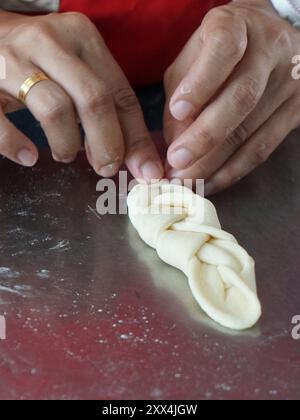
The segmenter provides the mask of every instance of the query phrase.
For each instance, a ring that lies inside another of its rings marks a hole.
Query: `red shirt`
[[[86,14],[96,23],[109,48],[125,72],[130,81],[136,85],[144,85],[162,80],[165,70],[173,61],[193,33],[199,26],[204,16],[212,7],[228,3],[230,0],[92,0],[62,0],[60,10],[65,11],[75,10]]]

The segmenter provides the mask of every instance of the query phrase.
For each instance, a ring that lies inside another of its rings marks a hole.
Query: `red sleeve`
[[[108,46],[131,82],[136,85],[143,85],[162,80],[165,69],[171,64],[192,34],[199,26],[203,18],[210,8],[227,3],[230,0],[93,0],[61,0],[61,11],[78,11],[84,13],[90,17],[98,27]]]

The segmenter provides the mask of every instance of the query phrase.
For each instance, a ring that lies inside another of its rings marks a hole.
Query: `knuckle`
[[[255,78],[247,77],[243,82],[238,84],[235,88],[232,95],[232,104],[236,113],[243,116],[247,114],[254,109],[258,102],[261,94],[260,89],[259,83]]]
[[[247,33],[246,33],[244,20],[241,16],[232,13],[231,9],[226,6],[212,9],[208,12],[204,20],[203,26],[204,28],[204,40],[210,42],[211,50],[212,54],[217,54],[223,57],[230,57],[236,59],[242,58],[247,44]]]
[[[63,120],[70,111],[72,106],[72,102],[67,96],[63,95],[59,95],[49,95],[45,101],[44,100],[43,106],[38,113],[38,117],[42,124],[43,125],[51,125],[59,120]]]
[[[14,48],[14,46],[8,43],[2,43],[1,48],[0,54],[0,58],[3,58],[4,60],[5,66],[8,65],[19,65],[20,58],[18,53]]]
[[[252,151],[251,155],[252,155],[253,164],[256,166],[257,166],[267,161],[270,156],[271,153],[267,144],[263,143],[256,144]]]
[[[68,24],[72,26],[77,26],[75,27],[79,28],[89,29],[95,26],[93,24],[91,21],[85,14],[78,12],[73,11],[75,12],[68,12],[64,13],[61,15],[62,17],[67,23]]]
[[[228,19],[228,17],[232,17],[232,14],[229,9],[226,6],[224,7],[213,8],[209,10],[204,19],[204,24],[207,24],[207,22],[216,21],[222,21],[226,19]]]
[[[40,51],[43,48],[47,49],[51,42],[56,42],[55,30],[51,23],[44,20],[38,20],[36,21],[30,21],[30,23],[24,23],[18,26],[10,32],[9,40],[11,45],[18,51],[19,56],[24,54],[24,51],[28,51],[28,45],[31,45],[33,49],[39,48]]]
[[[41,20],[30,23],[24,24],[22,30],[20,33],[21,39],[24,39],[24,41],[29,42],[35,42],[35,44],[37,40],[42,41],[46,38],[47,39],[52,36],[51,35],[51,25],[47,22],[44,20]]]
[[[221,28],[215,30],[210,36],[209,40],[211,45],[211,51],[213,55],[217,55],[223,57],[238,60],[244,55],[245,47],[242,36],[241,38],[238,33],[228,30],[230,29]]]
[[[198,127],[192,134],[192,138],[191,140],[195,143],[199,143],[201,142],[202,147],[205,148],[210,147],[208,146],[213,146],[217,143],[216,142],[213,136],[210,132],[210,130],[204,127]]]
[[[104,84],[96,84],[94,85],[86,86],[82,94],[82,100],[81,107],[85,112],[94,113],[104,113],[111,109],[112,101],[111,94],[107,88]]]
[[[241,124],[237,129],[233,131],[226,137],[225,141],[222,145],[222,149],[226,152],[232,152],[232,150],[236,150],[239,147],[247,140],[248,136],[248,131],[245,125]]]
[[[101,56],[103,45],[103,39],[93,22],[84,14],[79,12],[68,12],[62,14],[63,24],[64,22],[70,31],[76,31],[77,35],[78,35],[76,40],[78,49],[77,53],[80,55],[83,50],[89,53],[94,55],[96,53]]]
[[[139,135],[141,134],[137,133],[137,137],[133,139],[132,140],[127,146],[127,148],[126,155],[127,159],[133,154],[137,152],[141,151],[145,152],[151,148],[151,141],[149,141],[149,137],[145,134]]]
[[[289,32],[283,29],[276,33],[275,38],[274,47],[279,49],[280,51],[284,51],[290,56],[294,54],[294,47],[292,37],[291,37]]]
[[[139,111],[139,103],[137,98],[135,94],[132,89],[125,87],[126,88],[121,88],[117,89],[114,93],[114,96],[116,104],[118,110],[129,113],[133,112],[134,114],[138,109]]]

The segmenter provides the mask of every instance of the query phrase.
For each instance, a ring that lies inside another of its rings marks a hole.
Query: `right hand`
[[[4,114],[25,107],[17,100],[21,84],[39,70],[45,72],[50,79],[39,83],[31,89],[26,99],[26,105],[45,131],[54,159],[61,162],[68,163],[74,160],[81,147],[81,139],[78,121],[81,122],[85,132],[85,147],[89,162],[98,174],[107,177],[115,175],[118,171],[125,158],[128,168],[135,178],[147,179],[163,177],[163,166],[145,125],[141,109],[137,99],[125,76],[107,48],[97,29],[86,16],[76,13],[52,14],[44,16],[26,16],[4,12],[0,12],[0,54],[6,61],[6,79],[0,81],[0,154],[24,166],[33,166],[38,158],[38,152],[33,143],[7,120]]]

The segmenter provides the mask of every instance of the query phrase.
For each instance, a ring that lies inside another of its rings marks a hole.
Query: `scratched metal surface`
[[[254,398],[287,399],[300,399],[300,342],[291,338],[291,318],[300,312],[300,261],[299,256],[300,234],[299,216],[300,204],[300,152],[299,141],[300,131],[290,137],[269,162],[237,186],[213,198],[224,227],[236,235],[257,261],[257,279],[264,312],[260,324],[252,330],[241,334],[227,332],[209,321],[193,301],[184,276],[163,264],[137,237],[125,216],[107,216],[99,218],[94,211],[98,194],[95,190],[97,179],[82,156],[73,165],[65,166],[53,163],[45,150],[37,167],[32,170],[20,168],[4,159],[0,161],[0,313],[7,318],[7,340],[0,342],[0,399],[84,399],[88,398],[115,399],[199,399]]]

